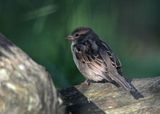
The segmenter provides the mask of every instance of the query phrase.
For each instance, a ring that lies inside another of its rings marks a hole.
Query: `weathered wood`
[[[132,82],[135,86],[145,97],[141,99],[137,100],[136,100],[128,93],[121,88],[118,88],[111,84],[107,83],[102,84],[98,83],[93,83],[88,87],[83,83],[74,87],[62,90],[61,93],[63,97],[64,101],[67,106],[67,110],[68,114],[160,114],[160,77],[156,77],[154,78],[134,79]]]
[[[63,112],[61,107],[60,106],[60,100],[61,100],[57,95],[57,93],[52,81],[52,80],[49,75],[44,68],[36,63],[20,49],[14,45],[14,44],[7,40],[4,36],[0,34],[0,114],[60,114]]]

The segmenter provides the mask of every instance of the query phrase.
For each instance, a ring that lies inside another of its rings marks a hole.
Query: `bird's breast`
[[[71,47],[73,58],[73,59],[78,69],[82,74],[85,78],[96,81],[101,81],[103,79],[103,75],[105,75],[102,73],[106,72],[105,66],[103,64],[99,64],[93,61],[89,61],[89,58],[86,57],[85,59],[83,53],[79,52],[79,53],[74,52],[76,51],[72,45]]]

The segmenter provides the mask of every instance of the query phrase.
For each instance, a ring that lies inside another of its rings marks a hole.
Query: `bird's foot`
[[[87,98],[88,103],[91,103],[92,99],[91,98]]]
[[[88,86],[90,86],[91,82],[91,80],[87,79],[87,81],[86,79],[84,83]]]

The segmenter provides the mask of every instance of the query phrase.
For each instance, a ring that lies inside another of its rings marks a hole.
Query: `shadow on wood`
[[[61,91],[61,95],[64,97],[62,97],[65,102],[64,104],[67,105],[66,110],[66,114],[106,114],[105,112],[98,107],[95,105],[97,104],[95,104],[82,94],[79,90],[74,87],[71,87],[67,89]]]

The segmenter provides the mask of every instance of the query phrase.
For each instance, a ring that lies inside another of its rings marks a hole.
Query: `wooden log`
[[[66,105],[67,111],[68,114],[160,114],[160,77],[154,77],[156,78],[152,78],[134,79],[132,82],[135,86],[144,96],[144,98],[137,100],[136,100],[128,93],[122,88],[118,88],[111,84],[107,83],[92,83],[88,88],[85,83],[76,86],[61,90],[61,93],[63,97],[64,101]]]
[[[36,63],[27,55],[20,49],[11,42],[6,39],[1,33],[0,35],[0,114],[61,114],[64,112],[63,111],[60,104],[61,100],[57,94],[57,92],[51,78],[46,70],[41,66]]]

